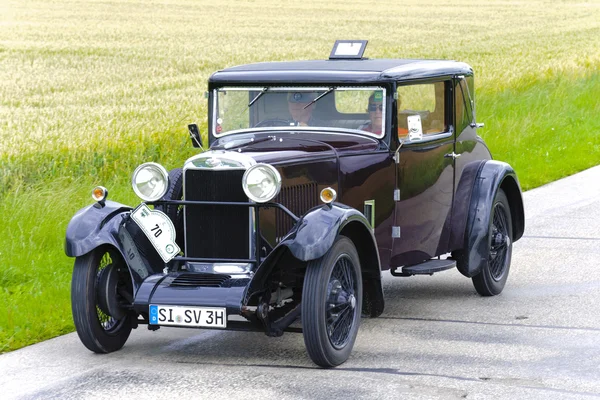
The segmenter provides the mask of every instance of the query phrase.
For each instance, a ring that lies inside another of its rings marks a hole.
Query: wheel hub
[[[356,299],[354,295],[352,294],[351,293],[348,300],[351,308],[354,309],[356,305]]]
[[[495,235],[494,240],[494,246],[500,246],[506,243],[506,237],[501,233],[499,232]]]
[[[100,271],[97,284],[97,299],[99,308],[105,313],[117,320],[124,318],[126,316],[126,312],[121,307],[118,300],[117,288],[119,283],[118,269],[114,264],[110,264]]]

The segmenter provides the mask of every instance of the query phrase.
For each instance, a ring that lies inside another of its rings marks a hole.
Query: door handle
[[[455,159],[461,156],[461,154],[457,154],[453,152],[451,153],[445,154],[444,157],[449,158],[451,158]]]

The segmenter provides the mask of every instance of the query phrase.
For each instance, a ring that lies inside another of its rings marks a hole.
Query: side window
[[[472,118],[469,103],[469,89],[472,97],[473,95],[472,85],[473,79],[472,77],[467,77],[469,87],[467,89],[467,82],[463,79],[458,80],[455,89],[455,111],[456,129],[458,135],[470,124]]]
[[[408,121],[411,116],[420,116],[422,132],[424,136],[436,134],[448,131],[448,121],[446,121],[446,104],[445,89],[446,81],[440,82],[399,86],[397,90],[398,128],[398,136],[403,137],[408,135]]]

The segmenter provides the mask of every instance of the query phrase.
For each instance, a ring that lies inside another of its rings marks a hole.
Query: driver
[[[288,109],[293,120],[297,126],[319,126],[323,124],[313,117],[312,114],[316,103],[310,104],[307,108],[307,105],[315,99],[319,94],[312,92],[291,92],[287,94],[288,105]]]
[[[368,105],[367,110],[369,113],[369,117],[370,121],[368,123],[361,125],[358,129],[365,131],[371,132],[377,134],[381,134],[382,128],[383,95],[382,91],[379,90],[372,93],[368,100]]]

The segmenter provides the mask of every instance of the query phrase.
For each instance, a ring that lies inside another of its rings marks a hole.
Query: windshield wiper
[[[261,92],[256,95],[249,103],[247,107],[249,108],[263,95],[269,90],[269,87],[264,87]]]
[[[305,106],[303,109],[305,109],[307,108],[318,101],[320,99],[331,92],[336,89],[334,87],[330,87],[329,89],[322,94],[317,97]]]

